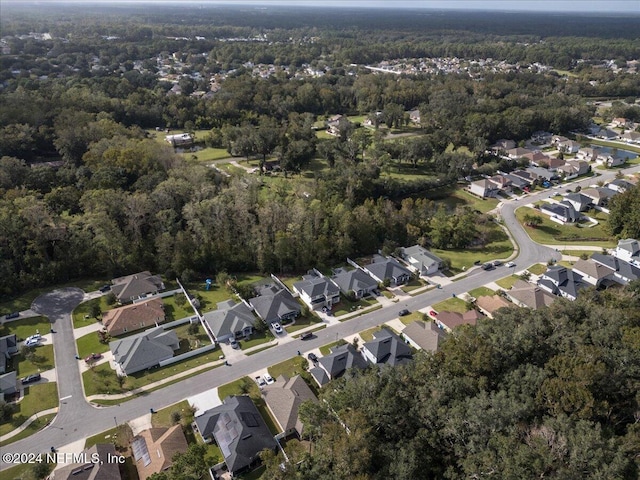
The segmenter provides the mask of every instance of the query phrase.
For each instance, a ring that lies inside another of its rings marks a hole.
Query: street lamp
[[[115,426],[117,429],[118,425],[116,416],[113,417],[114,419]]]

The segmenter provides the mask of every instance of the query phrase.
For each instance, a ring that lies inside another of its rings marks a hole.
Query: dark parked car
[[[486,263],[482,265],[482,269],[485,270],[492,270],[494,267],[492,263]]]
[[[5,317],[7,320],[12,319],[18,318],[20,316],[20,312],[14,312],[7,314]]]
[[[234,349],[236,349],[240,348],[240,346],[238,342],[234,339],[230,339],[229,341],[229,345]]]
[[[100,287],[99,291],[103,293],[107,292],[111,290],[111,286],[107,284],[101,287]]]
[[[309,353],[308,355],[308,359],[315,363],[318,361],[318,357],[313,353]]]
[[[103,356],[102,354],[96,353],[92,353],[91,355],[85,358],[85,362],[87,363],[91,363],[96,361],[102,358]]]
[[[305,332],[307,333],[303,333],[300,337],[301,340],[307,340],[312,338],[313,337],[313,333],[311,332]]]
[[[36,373],[38,374],[34,374],[24,377],[21,381],[22,384],[27,384],[39,381],[41,378],[41,373]]]
[[[481,263],[481,261],[480,260],[476,260],[475,262],[474,260],[474,265],[480,265]]]
[[[409,310],[405,309],[404,309],[399,312],[399,316],[406,316],[410,314]]]

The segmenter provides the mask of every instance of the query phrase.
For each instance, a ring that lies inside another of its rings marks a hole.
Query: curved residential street
[[[226,366],[216,368],[115,406],[107,407],[93,407],[85,400],[76,353],[71,314],[74,307],[83,300],[83,292],[77,289],[56,290],[40,297],[34,303],[33,310],[49,317],[55,332],[53,338],[60,402],[58,414],[50,426],[31,436],[1,448],[3,452],[30,453],[40,453],[48,451],[51,446],[58,448],[83,439],[148,413],[150,408],[158,410],[189,397],[230,382],[264,368],[295,356],[298,350],[308,351],[389,321],[397,317],[399,310],[406,308],[414,311],[504,277],[513,272],[501,266],[488,272],[477,267],[469,270],[466,276],[439,289],[434,289],[388,307],[342,322],[338,322],[316,332],[314,338],[308,341],[290,340]],[[515,211],[518,206],[537,201],[557,193],[557,190],[547,190],[539,193],[532,194],[515,201],[511,200],[502,204],[496,209],[518,245],[517,255],[514,259],[520,271],[535,263],[546,263],[550,258],[560,259],[560,253],[554,249],[533,242],[515,218]],[[569,184],[572,189],[579,185],[584,187],[602,180],[606,181],[615,178],[616,171],[598,171],[601,175]],[[640,171],[639,165],[624,172]],[[11,467],[2,461],[0,470]]]

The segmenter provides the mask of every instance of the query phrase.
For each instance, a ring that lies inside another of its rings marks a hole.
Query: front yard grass
[[[424,315],[426,315],[421,312],[417,311],[413,312],[412,312],[408,315],[399,317],[399,319],[404,325],[408,325],[413,322],[419,320],[424,320]]]
[[[411,281],[401,287],[401,290],[405,293],[409,293],[417,289],[424,287],[427,283],[421,279],[412,279]]]
[[[19,340],[23,340],[32,335],[38,332],[44,335],[49,333],[51,325],[46,317],[42,316],[35,316],[4,322],[0,328],[0,336],[4,336],[12,334],[15,334]]]
[[[303,355],[298,355],[294,357],[274,365],[268,368],[268,371],[271,376],[276,379],[281,375],[285,375],[289,378],[299,374],[303,374],[307,373],[307,369],[309,368],[309,362]]]
[[[108,351],[109,347],[108,343],[101,343],[99,340],[98,332],[92,332],[77,339],[78,355],[82,358],[86,357],[93,353],[104,353]]]
[[[495,283],[499,285],[502,289],[508,290],[519,280],[521,280],[519,276],[515,275],[511,275],[509,276],[496,281]]]
[[[615,247],[616,244],[613,238],[605,231],[603,223],[606,223],[606,220],[596,226],[590,227],[584,226],[580,224],[560,225],[550,220],[549,217],[532,208],[526,207],[521,207],[516,210],[516,217],[533,241],[543,244],[560,245],[578,245],[582,244],[606,247]],[[534,228],[530,227],[524,226],[524,218],[526,214],[538,216],[542,219],[542,224]]]
[[[439,302],[431,306],[436,312],[448,311],[461,313],[465,313],[468,309],[466,303],[462,300],[458,298],[449,298],[449,299]]]
[[[368,298],[363,298],[354,302],[347,299],[343,296],[341,296],[341,300],[332,310],[333,315],[337,317],[352,312],[369,307],[376,304],[378,302],[374,299]]]
[[[180,415],[180,421],[187,425],[193,422],[193,414],[191,406],[187,400],[182,401],[160,410],[153,414],[151,419],[153,427],[170,427],[174,425],[172,414],[177,411]]]
[[[486,287],[482,286],[477,288],[476,288],[467,292],[470,296],[477,298],[481,296],[491,296],[495,294],[495,291]]]
[[[23,439],[30,436],[46,427],[55,417],[58,414],[53,413],[39,416],[24,429],[17,434],[2,442],[2,445],[5,446]],[[0,472],[0,479],[3,478]],[[19,477],[11,477],[12,479]]]
[[[372,341],[374,337],[374,333],[386,329],[390,331],[399,335],[399,332],[387,325],[382,325],[374,327],[369,329],[359,332],[359,336],[362,338],[363,342],[368,342]]]
[[[209,147],[201,149],[195,152],[191,152],[187,151],[182,154],[184,158],[188,159],[192,159],[199,162],[208,162],[223,159],[230,158],[231,156],[227,150],[223,148],[216,148]]]
[[[284,327],[289,334],[293,333],[301,329],[306,328],[310,326],[315,324],[322,323],[322,320],[314,314],[310,312],[305,316],[301,316],[296,319],[294,324]]]
[[[249,340],[243,340],[245,339],[239,341],[241,350],[245,350],[274,340],[274,337],[269,330],[265,330],[261,332],[254,331]]]
[[[331,353],[331,349],[337,346],[345,345],[347,343],[344,339],[340,339],[335,342],[330,343],[320,347],[319,350],[322,354],[324,356],[328,355]]]
[[[107,304],[107,295],[100,296],[102,297],[89,300],[78,305],[74,310],[72,314],[73,324],[73,328],[79,328],[96,323],[98,319],[89,315],[94,305],[99,305],[100,311],[104,313],[114,308],[116,306]]]
[[[15,370],[18,377],[23,377],[32,374],[52,369],[55,367],[53,345],[49,344],[50,345],[42,345],[34,348],[34,355],[29,359],[24,357],[22,353],[17,354],[11,358],[11,362]]]
[[[9,420],[0,423],[0,435],[4,435],[17,428],[21,425],[31,416],[39,412],[58,406],[58,397],[57,386],[55,382],[51,382],[25,387],[23,399],[15,405],[15,411]]]
[[[547,271],[548,266],[544,264],[539,263],[531,266],[527,269],[529,272],[535,275],[540,275]]]

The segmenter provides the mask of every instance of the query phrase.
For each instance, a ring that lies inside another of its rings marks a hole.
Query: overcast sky
[[[170,3],[225,4],[252,5],[327,6],[359,7],[408,8],[463,9],[476,10],[498,10],[548,12],[573,11],[577,13],[584,12],[605,12],[614,14],[623,12],[640,14],[640,0],[61,0],[4,0],[0,0],[0,4],[5,3],[105,3]]]

